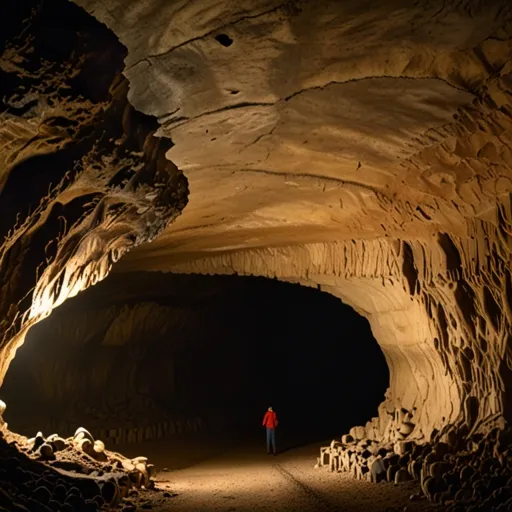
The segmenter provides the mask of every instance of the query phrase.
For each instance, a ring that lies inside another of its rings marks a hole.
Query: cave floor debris
[[[181,450],[177,451],[173,442],[146,443],[136,446],[137,451],[145,453],[156,466],[158,471],[155,480],[157,490],[170,493],[173,498],[162,501],[160,496],[149,500],[154,511],[204,512],[215,511],[235,511],[240,512],[259,511],[288,512],[331,511],[358,512],[397,511],[418,512],[439,511],[443,509],[426,501],[410,501],[409,496],[418,491],[418,483],[410,482],[396,486],[392,484],[371,484],[365,481],[357,481],[347,474],[329,472],[323,468],[313,469],[321,442],[288,450],[275,457],[266,456],[263,440],[246,440],[241,443],[214,445],[193,448],[188,447],[188,442],[181,443]]]

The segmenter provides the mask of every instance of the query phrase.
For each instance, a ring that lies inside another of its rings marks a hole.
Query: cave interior
[[[166,439],[262,439],[262,415],[271,404],[280,416],[279,443],[283,452],[320,442],[311,465],[369,483],[416,484],[418,501],[457,511],[512,510],[512,33],[512,5],[506,0],[353,1],[321,0],[172,0],[22,0],[4,7],[0,22],[0,478],[0,510],[94,510],[126,504],[135,488],[154,498],[157,469],[145,457],[123,456],[117,450]]]

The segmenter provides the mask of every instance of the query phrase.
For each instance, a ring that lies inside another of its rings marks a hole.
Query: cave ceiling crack
[[[301,89],[284,98],[281,98],[273,102],[242,102],[237,104],[224,106],[218,109],[201,113],[196,116],[181,119],[178,123],[173,124],[172,120],[161,122],[162,128],[173,129],[178,128],[190,122],[207,116],[214,115],[221,112],[248,107],[269,107],[276,106],[289,101],[297,96],[310,91],[319,90],[323,90],[331,86],[340,85],[367,80],[390,79],[397,80],[401,79],[406,80],[436,80],[444,83],[451,87],[467,94],[475,95],[474,93],[450,83],[450,82],[439,77],[421,77],[399,76],[380,75],[378,76],[369,76],[354,78],[342,81],[331,81],[323,85],[319,85]],[[170,114],[165,114],[166,118]]]
[[[258,136],[256,138],[253,142],[250,142],[241,148],[238,153],[240,153],[249,147],[254,145],[258,143],[261,139],[268,136],[272,136],[274,132],[278,126],[279,123],[276,123],[269,132],[261,134]]]
[[[247,168],[243,168],[232,171],[232,174],[241,173],[253,173],[264,174],[282,177],[286,179],[301,178],[335,183],[342,186],[353,186],[365,189],[374,193],[379,196],[384,195],[378,188],[363,184],[356,181],[344,180],[339,178],[305,173],[284,173],[267,169]]]
[[[181,118],[179,122],[175,124],[172,124],[172,119],[168,122],[163,121],[161,125],[163,128],[167,128],[171,129],[180,127],[192,121],[208,116],[217,114],[225,111],[248,107],[268,107],[275,106],[277,102],[243,102],[236,104],[232,105],[228,105],[215,110],[204,112],[196,116],[187,118],[187,117]],[[169,114],[165,114],[165,118],[169,116]]]
[[[314,90],[323,90],[332,85],[340,85],[367,80],[390,79],[397,80],[401,79],[406,80],[436,80],[444,83],[453,88],[465,93],[473,94],[471,92],[461,87],[451,83],[447,80],[440,77],[433,76],[429,77],[425,76],[418,77],[401,75],[394,76],[390,75],[377,75],[375,76],[368,76],[353,78],[342,81],[331,81],[326,84],[318,86],[314,86],[297,91],[281,100],[286,102],[299,95]]]

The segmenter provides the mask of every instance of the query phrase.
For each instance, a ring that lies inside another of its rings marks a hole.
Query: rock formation
[[[119,454],[105,449],[105,445],[101,440],[96,439],[83,427],[78,428],[73,435],[66,439],[54,434],[45,437],[40,431],[31,439],[7,432],[2,426],[0,430],[0,452],[1,458],[8,471],[2,470],[1,479],[3,485],[0,491],[0,506],[2,510],[17,512],[36,511],[46,512],[50,510],[64,512],[111,510],[120,506],[125,510],[135,510],[146,501],[139,498],[139,489],[143,488],[147,489],[146,494],[153,495],[155,468],[145,457],[126,458]],[[33,461],[44,461],[44,466]]]
[[[128,81],[121,75],[125,50],[111,32],[77,6],[66,1],[48,2],[21,1],[4,6],[0,26],[0,382],[29,329],[67,299],[106,277],[112,266],[130,248],[152,239],[181,212],[187,200],[187,178],[164,156],[171,143],[153,136],[157,127],[155,119],[138,112],[127,101]],[[1,484],[0,503],[1,510],[47,510],[98,510],[104,502],[118,503],[121,497],[117,478],[127,481],[125,498],[131,485],[127,469],[116,473],[108,455],[102,464],[103,482],[97,475],[84,480],[75,471],[88,474],[86,446],[82,442],[73,475],[51,470],[32,462],[15,449],[26,449],[27,441],[12,435],[3,420],[0,435]],[[39,460],[53,459],[56,446],[44,439],[36,454]],[[137,479],[135,485],[149,488],[150,480],[146,470],[144,480]]]
[[[415,427],[406,435],[416,443],[427,443],[447,426],[467,435],[487,435],[510,424],[512,387],[512,182],[512,8],[508,0],[440,0],[375,2],[326,0],[172,1],[75,0],[90,16],[80,10],[81,32],[58,27],[62,33],[57,48],[46,45],[50,15],[47,6],[32,14],[34,20],[17,40],[14,22],[5,33],[9,39],[1,58],[3,105],[1,137],[0,219],[4,240],[0,250],[1,377],[28,328],[67,298],[104,277],[115,260],[136,245],[114,268],[114,272],[162,271],[261,275],[323,288],[367,316],[392,373],[390,387],[377,415],[357,434],[367,439],[392,442],[404,409]],[[109,27],[127,49],[123,70],[118,42],[105,27],[88,39],[95,18]],[[186,181],[178,169],[184,172],[190,187],[189,202],[182,217],[171,223],[186,203]],[[25,187],[26,177],[47,168]]]
[[[509,2],[421,2],[413,6],[390,1],[378,8],[365,2],[241,2],[235,10],[227,1],[209,10],[203,2],[177,2],[164,8],[147,1],[127,10],[121,1],[108,4],[83,0],[80,5],[108,25],[128,48],[126,75],[131,83],[129,99],[138,109],[160,118],[160,134],[172,138],[174,145],[166,154],[188,177],[191,192],[186,213],[150,245],[143,245],[123,259],[115,270],[151,269],[182,272],[255,274],[322,286],[368,317],[391,370],[391,385],[378,417],[366,427],[370,437],[386,436],[389,414],[402,407],[415,412],[414,438],[428,440],[432,431],[448,424],[467,424],[470,430],[483,431],[508,420],[507,398],[510,394],[510,236],[511,225],[510,138],[511,20]]]
[[[12,36],[4,42],[0,63],[2,90],[1,121],[0,228],[3,242],[0,248],[0,272],[3,280],[0,295],[0,379],[29,328],[69,297],[103,279],[116,261],[131,247],[154,238],[185,206],[187,192],[186,179],[164,156],[171,142],[153,137],[156,121],[135,111],[126,99],[128,83],[122,76],[124,50],[112,33],[73,4],[44,2],[29,9],[24,3],[12,8],[14,18],[2,18],[11,25],[4,33]]]

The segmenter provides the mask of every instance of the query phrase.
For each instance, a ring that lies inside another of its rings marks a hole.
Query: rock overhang
[[[163,7],[149,1],[127,10],[122,2],[103,3],[83,0],[80,4],[111,27],[128,48],[126,75],[130,82],[129,100],[141,110],[159,118],[159,134],[174,141],[166,156],[184,170],[191,185],[186,212],[155,241],[136,248],[117,265],[115,271],[150,270],[256,274],[323,286],[367,315],[379,336],[392,371],[391,402],[417,406],[424,435],[444,422],[470,421],[472,426],[500,416],[500,378],[478,383],[479,364],[459,358],[459,349],[480,344],[473,323],[484,318],[483,337],[494,337],[504,351],[506,344],[488,317],[505,293],[511,249],[506,227],[510,224],[511,42],[510,8],[506,2],[424,2],[413,5],[403,2],[297,2],[217,3],[177,2]],[[511,320],[503,309],[503,319],[498,331],[508,332]],[[489,271],[499,276],[484,293]],[[478,412],[471,411],[477,394],[482,401]]]
[[[164,6],[145,1],[127,9],[123,2],[112,2],[107,10],[100,2],[84,1],[80,4],[111,27],[128,48],[126,75],[130,82],[129,100],[141,110],[160,119],[159,134],[174,140],[167,156],[187,174],[191,193],[187,212],[159,239],[159,251],[196,251],[263,246],[267,240],[273,245],[356,238],[431,236],[442,229],[464,234],[466,219],[490,210],[496,195],[506,194],[509,187],[506,166],[509,149],[499,139],[508,130],[507,97],[510,45],[506,3],[418,3],[390,2],[377,6],[367,2],[273,2],[211,3],[177,2]],[[219,43],[219,35],[229,36],[229,45]]]
[[[392,365],[398,356],[390,402],[430,403],[421,414],[425,433],[449,419],[477,424],[504,414],[507,375],[480,381],[482,358],[461,360],[459,347],[485,353],[480,337],[493,339],[502,354],[509,349],[504,335],[510,330],[509,298],[511,157],[510,56],[510,8],[507,2],[426,2],[413,5],[395,0],[375,7],[372,2],[203,2],[162,3],[82,0],[78,3],[112,30],[127,48],[125,74],[129,82],[128,98],[135,108],[160,120],[157,135],[169,140],[166,157],[187,175],[191,193],[185,212],[156,239],[148,204],[138,210],[153,242],[136,247],[115,264],[114,271],[151,270],[257,274],[323,286],[369,316]],[[483,401],[478,411],[463,411],[466,395]],[[419,364],[425,371],[415,386],[404,387]],[[156,167],[166,166],[160,150]]]

